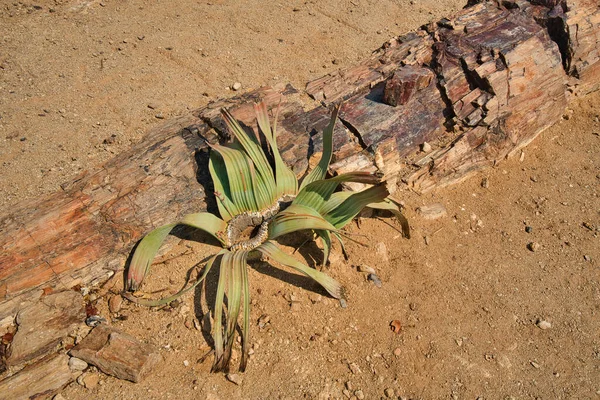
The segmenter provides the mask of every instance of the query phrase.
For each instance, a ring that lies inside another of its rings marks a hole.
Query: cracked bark
[[[133,245],[153,227],[176,220],[185,214],[210,208],[212,189],[206,169],[208,144],[229,139],[218,111],[225,106],[248,128],[255,126],[252,103],[263,98],[271,108],[281,103],[278,143],[284,159],[301,177],[322,149],[321,132],[330,119],[328,107],[345,101],[334,131],[334,157],[330,172],[335,173],[358,169],[384,172],[388,180],[402,187],[423,191],[461,181],[482,167],[493,165],[532,141],[542,130],[559,120],[567,104],[567,92],[585,93],[600,87],[600,12],[596,0],[534,1],[476,2],[455,16],[393,39],[361,63],[308,83],[304,92],[320,103],[316,105],[292,87],[263,88],[235,98],[223,100],[152,130],[141,143],[94,171],[84,173],[55,194],[26,204],[0,220],[0,322],[39,299],[44,289],[58,290],[102,282],[122,270]],[[435,75],[428,86],[415,90],[396,108],[382,102],[386,79],[405,68]],[[431,144],[433,150],[426,155],[418,150],[423,141]]]

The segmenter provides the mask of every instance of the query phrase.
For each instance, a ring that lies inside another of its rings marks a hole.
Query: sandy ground
[[[66,399],[212,399],[383,398],[438,399],[600,399],[600,244],[600,158],[599,92],[575,101],[562,122],[542,134],[518,156],[457,186],[424,195],[401,193],[414,231],[412,240],[401,239],[391,219],[362,219],[348,227],[370,247],[348,244],[351,259],[345,261],[336,248],[328,272],[348,288],[348,308],[342,308],[312,283],[259,262],[251,268],[253,353],[247,370],[235,385],[220,374],[209,374],[211,359],[197,362],[208,349],[206,333],[193,322],[205,309],[200,291],[185,297],[179,307],[155,310],[125,305],[111,323],[159,348],[163,360],[145,381],[136,385],[100,374],[100,385],[88,389],[74,382],[61,393]],[[349,1],[272,3],[264,1],[140,1],[41,1],[33,3],[2,2],[0,16],[0,65],[1,215],[23,200],[61,189],[60,184],[84,169],[93,168],[140,139],[149,127],[220,97],[233,95],[230,86],[239,81],[243,91],[281,80],[301,88],[309,80],[363,58],[390,37],[451,13],[463,5],[463,1]],[[176,291],[190,266],[214,252],[214,248],[194,241],[181,241],[163,264],[156,265],[145,289]],[[441,203],[447,211],[440,219],[428,220],[415,211],[419,206]],[[381,289],[366,279],[358,265],[371,265],[382,279]],[[308,245],[297,256],[318,258],[316,245]],[[390,331],[392,319],[402,323],[400,334]],[[104,298],[97,304],[103,314],[109,316]]]

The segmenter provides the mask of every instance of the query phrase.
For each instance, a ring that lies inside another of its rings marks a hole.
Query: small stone
[[[241,89],[242,88],[242,84],[240,82],[236,82],[232,85],[232,89],[235,91],[237,91]]]
[[[396,347],[398,348],[395,348],[393,352],[394,356],[399,357],[401,355],[402,351],[400,347]]]
[[[541,246],[539,243],[535,242],[532,242],[528,243],[527,247],[530,251],[534,252],[538,251],[541,247]]]
[[[345,384],[345,386],[347,390],[352,391],[354,389],[353,385],[351,381],[347,381]]]
[[[384,391],[386,397],[390,398],[394,397],[395,393],[393,388],[386,388]]]
[[[481,186],[482,188],[486,188],[486,190],[489,186],[489,179],[486,177],[484,177],[481,182]]]
[[[409,309],[412,311],[416,311],[418,309],[418,305],[416,303],[412,302],[410,303],[409,304]]]
[[[346,389],[344,389],[343,388],[342,393],[346,398],[350,398],[351,396],[350,391]]]
[[[538,182],[538,180],[537,176],[532,176],[531,175],[530,180],[535,183],[536,182]]]
[[[87,325],[91,327],[95,327],[101,324],[107,324],[107,320],[105,318],[98,315],[92,315],[85,320],[86,325]]]
[[[429,236],[425,236],[424,239],[425,245],[429,245],[431,242],[431,238]]]
[[[432,148],[432,146],[427,142],[425,142],[421,144],[421,151],[425,153],[427,153],[431,152]]]
[[[82,377],[83,386],[88,389],[93,389],[98,385],[100,378],[99,374],[95,373],[89,373]]]
[[[85,370],[88,366],[87,362],[85,362],[85,361],[75,357],[71,357],[68,362],[69,368],[73,371],[81,371]]]
[[[402,325],[400,321],[398,320],[394,320],[390,322],[390,327],[393,332],[397,334],[401,333],[402,329]]]
[[[384,261],[388,261],[389,257],[388,258],[388,253],[386,245],[382,242],[380,242],[376,244],[375,247],[377,253]]]
[[[552,324],[550,322],[543,320],[538,320],[536,324],[540,329],[545,330],[552,328]]]
[[[188,367],[190,364],[188,360],[184,360],[183,363],[185,367]]]
[[[356,390],[354,394],[357,398],[357,399],[362,400],[366,397],[365,396],[362,390],[358,389],[360,390]]]
[[[584,255],[583,257],[585,261],[589,262],[591,261],[591,257],[588,255]]]
[[[525,229],[526,233],[531,233],[533,230],[534,229],[530,226],[526,226]]]
[[[359,366],[355,363],[349,363],[348,366],[352,373],[354,374],[358,374],[362,372]]]
[[[363,264],[362,264],[357,267],[357,271],[365,273],[374,274],[376,273],[375,269],[367,265]]]
[[[236,385],[240,385],[242,381],[239,375],[237,374],[228,373],[226,376],[226,379],[230,382],[234,383]]]
[[[382,283],[380,279],[376,274],[372,273],[368,275],[367,279],[372,282],[376,287],[380,288],[382,287]]]
[[[118,295],[114,295],[109,298],[108,304],[109,308],[109,309],[111,313],[118,313],[121,309],[123,301],[123,300],[122,296]]]
[[[160,119],[164,119],[164,115],[161,113],[157,113],[155,116],[155,118]]]
[[[540,367],[540,366],[537,362],[533,361],[530,361],[530,363],[534,368],[539,369]]]
[[[340,307],[343,308],[347,308],[347,301],[343,298],[339,300]]]
[[[440,203],[436,203],[430,205],[422,206],[417,209],[417,211],[424,219],[431,220],[435,220],[443,217],[447,215],[447,211],[444,205]]]

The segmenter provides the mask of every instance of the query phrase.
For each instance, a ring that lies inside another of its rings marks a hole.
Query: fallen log
[[[179,219],[184,214],[211,208],[211,187],[207,171],[208,143],[230,139],[219,116],[219,108],[226,107],[245,125],[255,126],[251,103],[262,98],[271,108],[281,104],[279,142],[283,157],[300,177],[309,169],[310,158],[321,150],[320,133],[329,120],[328,106],[345,102],[335,128],[332,174],[358,169],[382,171],[393,185],[424,191],[459,182],[478,170],[495,164],[529,143],[542,131],[560,119],[571,93],[585,93],[600,88],[600,9],[595,0],[479,1],[454,16],[392,40],[359,64],[310,82],[304,91],[318,103],[309,102],[293,87],[263,88],[239,97],[216,102],[150,131],[144,140],[95,171],[85,172],[54,195],[27,204],[0,219],[0,331],[13,324],[18,313],[51,292],[99,284],[122,271],[133,245],[154,227]]]

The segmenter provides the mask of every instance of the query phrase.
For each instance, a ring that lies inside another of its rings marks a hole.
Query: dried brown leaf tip
[[[402,326],[400,321],[398,320],[394,320],[390,322],[390,327],[393,332],[397,334],[401,333],[402,329]]]

